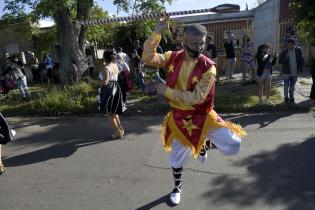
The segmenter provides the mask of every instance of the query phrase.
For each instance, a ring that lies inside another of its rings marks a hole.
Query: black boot
[[[181,191],[182,183],[182,176],[183,168],[173,168],[172,166],[172,170],[174,179],[175,187],[172,192],[170,196],[170,199],[173,205],[174,203],[175,205],[179,204],[180,200]]]

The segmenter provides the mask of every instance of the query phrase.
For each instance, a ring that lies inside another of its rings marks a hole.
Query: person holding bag
[[[105,65],[104,69],[100,74],[101,83],[100,98],[100,110],[103,114],[107,114],[107,115],[115,130],[115,133],[111,135],[115,139],[119,138],[122,139],[124,134],[124,130],[119,119],[119,115],[123,113],[123,101],[122,92],[120,87],[118,83],[118,79],[119,69],[117,65],[114,61],[115,61],[115,53],[111,50],[105,50],[103,56]]]

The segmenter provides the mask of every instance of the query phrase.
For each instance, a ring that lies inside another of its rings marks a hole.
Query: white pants
[[[211,141],[223,155],[233,155],[239,152],[240,148],[241,139],[233,132],[230,129],[226,128],[218,128],[208,133],[207,138],[211,140]],[[171,166],[175,168],[177,168],[184,167],[187,162],[193,157],[192,152],[190,148],[183,145],[176,139],[173,139],[172,146],[172,150],[169,157],[169,161]]]
[[[20,93],[22,98],[30,98],[30,93],[27,85],[27,81],[26,76],[23,76],[23,77],[17,80],[16,82],[18,89],[19,87]]]

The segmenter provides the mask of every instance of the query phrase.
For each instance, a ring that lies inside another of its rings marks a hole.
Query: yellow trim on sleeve
[[[210,68],[210,73],[214,75],[215,77],[217,72],[215,65],[212,65]]]
[[[172,100],[172,97],[173,89],[172,89],[168,87],[167,87],[165,92],[164,95],[165,97],[171,100]]]

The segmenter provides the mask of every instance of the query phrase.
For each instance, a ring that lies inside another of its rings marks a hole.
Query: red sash
[[[165,145],[169,145],[174,137],[180,140],[183,144],[191,147],[195,151],[200,151],[200,146],[203,142],[205,138],[204,134],[207,133],[208,128],[205,125],[208,115],[208,113],[212,110],[213,106],[215,89],[214,84],[203,103],[194,105],[194,110],[183,110],[172,108],[172,111],[168,118],[168,122],[165,122],[164,135],[164,141]],[[170,60],[167,66],[169,70],[171,65],[172,70],[167,72],[167,79],[166,83],[168,87],[175,88],[181,69],[183,61],[185,57],[184,50],[180,51],[176,51],[172,52]],[[216,64],[204,55],[200,55],[198,61],[187,82],[187,91],[193,91],[197,83],[197,82],[193,82],[193,78],[197,77],[198,81],[202,78],[202,76],[205,72],[209,70],[212,65]]]

